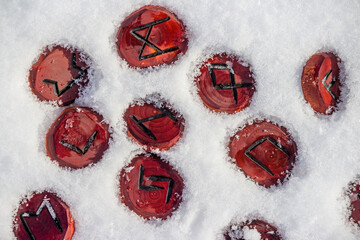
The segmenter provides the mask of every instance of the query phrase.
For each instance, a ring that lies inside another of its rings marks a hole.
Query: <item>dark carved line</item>
[[[208,65],[208,70],[212,84],[215,89],[226,89],[230,90],[231,89],[233,94],[233,98],[236,105],[238,102],[238,97],[237,88],[244,88],[249,87],[253,85],[252,83],[235,83],[235,79],[234,72],[233,68],[229,66],[226,64],[212,64]],[[217,84],[216,81],[216,76],[214,70],[214,69],[219,70],[228,70],[229,72],[230,80],[230,84]]]
[[[77,65],[76,56],[75,52],[74,54],[73,52],[72,55],[71,66],[75,69],[79,71],[79,72],[78,76],[74,79],[72,80],[76,80],[82,78],[85,74],[86,76],[87,71],[88,70],[84,69]]]
[[[59,143],[65,147],[66,147],[71,150],[82,155],[86,154],[86,153],[89,149],[94,141],[96,136],[98,132],[96,131],[94,131],[94,132],[88,139],[82,151],[79,147],[78,147],[71,144],[63,141],[59,141]]]
[[[152,26],[160,24],[169,20],[170,20],[170,17],[165,17],[167,18],[160,19],[146,24],[138,27],[136,27],[130,30],[130,32],[133,32],[143,30]]]
[[[218,84],[215,86],[213,87],[216,89],[227,89],[242,88],[250,87],[254,84],[250,83],[236,83],[235,85],[227,84]]]
[[[273,172],[264,164],[260,161],[254,157],[254,156],[247,152],[245,152],[245,155],[257,165],[267,172],[268,173],[273,176],[274,176]]]
[[[254,142],[252,145],[245,150],[245,155],[257,165],[271,175],[274,176],[274,175],[270,169],[264,164],[252,155],[250,152],[265,141],[267,140],[271,143],[282,152],[288,156],[290,156],[289,152],[288,152],[284,146],[283,146],[277,141],[273,138],[269,136],[268,136]]]
[[[20,219],[28,236],[31,240],[36,240],[36,239],[30,228],[30,227],[24,218],[27,217],[35,217],[37,216],[35,212],[24,212],[20,213]]]
[[[157,114],[149,117],[138,120],[138,121],[142,123],[145,122],[155,120],[161,118],[165,116],[162,112],[161,114]]]
[[[142,190],[142,185],[144,173],[144,167],[141,165],[140,164],[139,171],[138,186],[139,189]]]
[[[83,153],[81,149],[76,146],[73,145],[69,143],[63,141],[59,141],[60,144],[69,149],[79,154],[83,155]]]
[[[231,69],[230,71],[229,69],[230,77],[230,82],[231,86],[233,86],[232,90],[233,96],[233,98],[236,105],[238,102],[237,98],[238,99],[237,89],[235,87],[235,81],[234,72],[232,68]]]
[[[167,116],[168,117],[175,122],[177,122],[178,121],[174,115],[168,110],[166,108],[163,107],[159,109],[163,112],[159,114],[157,114],[143,119],[137,120],[141,123],[154,120]]]
[[[143,56],[142,56],[139,58],[137,59],[142,60],[158,56],[159,55],[160,55],[170,52],[175,51],[179,49],[176,45],[175,47],[167,48],[169,49],[162,50],[158,52],[150,54]]]
[[[20,219],[28,236],[31,240],[36,240],[36,238],[31,230],[30,226],[28,224],[25,219],[25,218],[32,217],[36,217],[40,215],[44,208],[46,208],[54,222],[58,230],[62,233],[63,231],[60,219],[57,216],[49,200],[48,199],[44,199],[40,205],[36,212],[21,212],[20,215]]]
[[[290,155],[286,148],[273,138],[269,136],[264,138],[267,138],[265,139],[269,141],[282,152],[288,156],[290,156]]]
[[[144,172],[144,168],[141,164],[140,166],[139,173],[139,178],[138,187],[140,190],[149,191],[160,190],[164,189],[163,187],[152,185],[146,186],[148,185],[144,185],[142,184],[143,182]]]
[[[93,131],[95,132],[90,136],[85,145],[83,150],[83,154],[85,154],[89,149],[94,141],[96,136],[98,132],[97,131]]]
[[[54,87],[54,94],[58,97],[59,97],[67,91],[75,84],[75,80],[70,81],[68,85],[64,87],[61,91],[59,91],[58,84],[57,82],[50,79],[45,79],[44,78],[43,83],[48,84],[52,84]]]
[[[211,80],[214,87],[214,89],[217,85],[216,80],[216,76],[214,71],[212,70],[214,69],[225,70],[229,69],[228,68],[226,64],[212,64],[208,66],[208,70],[210,77]]]
[[[80,72],[83,72],[84,71],[81,67],[77,65],[76,54],[74,53],[72,53],[71,58],[71,65],[72,67]]]
[[[130,30],[131,35],[141,42],[143,43],[143,44],[139,53],[138,58],[139,61],[150,58],[170,52],[175,51],[179,49],[177,46],[165,49],[165,50],[160,49],[160,48],[153,43],[148,40],[149,37],[153,27],[154,26],[170,20],[170,16],[166,18],[157,20],[153,22],[137,27],[134,28]],[[156,51],[157,52],[153,53],[143,56],[142,55],[146,45],[147,45]],[[138,34],[139,33],[136,32],[147,28],[148,28],[145,38]]]
[[[75,69],[79,71],[79,75],[75,78],[70,81],[67,86],[65,86],[60,92],[59,90],[57,81],[56,81],[49,79],[45,79],[44,78],[43,83],[53,85],[54,89],[54,94],[58,97],[60,97],[62,95],[72,87],[76,82],[76,80],[84,76],[87,72],[87,70],[86,69],[82,69],[81,67],[76,65],[76,54],[74,53],[72,53],[71,66]]]
[[[331,87],[335,84],[338,79],[335,77],[334,76],[329,84],[326,83],[326,82],[328,78],[332,72],[332,69],[330,69],[326,74],[323,79],[322,82],[322,83],[325,88],[329,93],[334,100],[336,101],[337,99],[336,95],[335,95],[331,89]]]
[[[166,202],[167,204],[170,200],[173,190],[174,185],[174,181],[173,179],[169,177],[153,175],[148,178],[150,181],[163,182],[169,182],[169,183],[166,196]],[[159,186],[153,185],[143,185],[144,172],[144,168],[141,164],[140,166],[139,170],[138,187],[141,190],[148,191],[163,190],[164,188]]]
[[[133,120],[138,127],[148,136],[152,139],[156,141],[157,140],[155,136],[151,131],[150,129],[149,129],[136,118],[136,117],[132,115],[128,116]]]
[[[174,185],[174,180],[172,178],[163,176],[151,176],[150,175],[149,180],[153,181],[162,182],[169,182],[169,183],[166,196],[166,203],[168,203],[171,197]]]
[[[170,112],[169,110],[164,107],[160,108],[160,109],[163,113],[164,115],[168,117],[175,122],[178,122],[178,120],[175,115]]]
[[[55,86],[53,86],[54,90],[54,94],[59,97],[59,91],[57,82],[50,79],[45,79],[44,78],[43,83],[47,84],[51,84]]]
[[[154,120],[165,117],[168,117],[175,122],[177,122],[178,121],[174,115],[167,109],[163,107],[159,109],[163,112],[146,118],[141,119],[137,119],[134,115],[131,115],[129,116],[144,133],[148,136],[154,140],[158,140],[157,139],[150,129],[146,127],[143,123],[145,122]]]
[[[148,36],[149,38],[152,28],[152,26],[150,26],[147,32],[141,49],[139,53],[138,58],[139,61],[142,60],[143,56],[142,55],[145,48],[146,44],[157,51],[155,54],[158,54],[156,53],[161,52],[161,49],[159,48],[154,44],[149,41],[148,40]],[[142,36],[135,32],[133,34],[136,38],[138,40],[142,39]]]

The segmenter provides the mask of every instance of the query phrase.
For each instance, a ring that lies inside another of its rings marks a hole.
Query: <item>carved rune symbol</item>
[[[143,123],[149,121],[150,121],[164,117],[168,117],[175,122],[177,122],[178,121],[174,115],[168,110],[165,108],[163,107],[159,109],[163,112],[161,114],[157,114],[143,119],[139,119],[139,120],[133,115],[131,115],[129,116],[144,133],[152,139],[154,140],[158,140],[157,139],[150,129],[146,127]]]
[[[89,149],[94,141],[96,136],[98,132],[96,131],[94,131],[94,132],[88,139],[83,149],[80,149],[80,148],[69,143],[63,141],[59,141],[60,144],[68,148],[73,151],[82,155],[86,154],[86,153]]]
[[[234,71],[232,67],[231,67],[226,64],[212,64],[208,65],[208,71],[213,85],[215,89],[231,89],[233,94],[233,98],[236,105],[238,101],[238,97],[237,88],[244,88],[249,87],[253,85],[252,83],[235,83]],[[229,72],[230,80],[230,84],[217,84],[216,80],[216,76],[214,70],[228,70]]]
[[[80,67],[76,65],[76,54],[74,53],[72,53],[71,66],[75,69],[79,71],[79,72],[78,76],[70,81],[67,86],[66,86],[61,90],[59,90],[58,86],[58,82],[50,79],[45,79],[44,78],[43,83],[53,85],[54,89],[54,94],[58,97],[59,97],[71,88],[76,82],[76,80],[77,80],[84,76],[87,72],[87,70]]]
[[[172,178],[163,176],[162,176],[153,175],[148,177],[149,180],[159,182],[169,182],[169,183],[166,196],[166,203],[168,203],[171,197],[174,185],[174,181]],[[163,190],[164,188],[159,186],[153,185],[143,185],[144,172],[144,168],[141,164],[140,166],[139,175],[139,179],[138,188],[141,190],[148,191]]]
[[[175,51],[179,49],[177,46],[169,48],[163,50],[161,49],[153,43],[148,40],[149,37],[152,30],[153,26],[163,23],[170,20],[170,16],[166,18],[157,20],[141,26],[137,27],[131,29],[130,32],[135,38],[143,43],[142,47],[139,53],[138,57],[138,61],[150,58],[170,52]],[[156,52],[146,55],[142,56],[143,52],[146,45],[147,45],[156,51]],[[145,38],[137,33],[137,32],[145,29],[148,28]]]
[[[329,93],[334,100],[336,101],[337,99],[336,95],[335,95],[331,89],[331,87],[335,84],[338,79],[335,77],[334,76],[329,84],[326,83],[326,82],[329,76],[332,72],[332,69],[330,69],[326,74],[323,79],[322,82],[322,83],[325,88]]]
[[[20,215],[20,219],[22,223],[27,234],[31,240],[36,240],[36,238],[30,228],[25,218],[34,217],[35,217],[39,216],[44,209],[45,208],[47,209],[58,230],[59,230],[61,234],[63,231],[62,226],[60,220],[57,216],[49,200],[49,199],[44,198],[42,202],[36,212],[21,212]]]
[[[250,152],[251,151],[261,144],[266,141],[268,141],[275,147],[288,156],[290,156],[290,155],[286,149],[286,148],[273,138],[274,137],[267,136],[256,141],[249,147],[245,150],[245,155],[252,161],[268,173],[273,176],[274,176],[273,172],[264,164],[259,160],[253,156]]]

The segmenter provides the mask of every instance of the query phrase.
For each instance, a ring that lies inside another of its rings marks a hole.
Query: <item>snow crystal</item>
[[[248,227],[244,227],[243,230],[243,238],[246,240],[261,240],[261,236],[259,232],[255,229],[249,229]]]

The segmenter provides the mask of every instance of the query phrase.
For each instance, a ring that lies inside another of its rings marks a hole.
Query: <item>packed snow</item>
[[[17,207],[24,196],[34,191],[50,190],[57,193],[70,207],[75,221],[75,233],[73,239],[126,239],[219,240],[226,226],[235,221],[242,222],[251,217],[258,217],[277,227],[284,238],[295,240],[360,239],[360,231],[348,222],[348,199],[344,196],[347,186],[360,172],[360,149],[357,144],[360,134],[360,26],[360,2],[355,0],[287,1],[283,0],[233,1],[183,0],[136,1],[124,0],[88,1],[3,0],[0,4],[0,76],[1,80],[0,97],[0,239],[14,239],[12,220]],[[31,92],[28,82],[28,71],[45,46],[53,43],[78,47],[91,57],[93,69],[89,84],[81,96],[72,106],[88,106],[101,113],[111,126],[112,140],[101,161],[93,166],[71,171],[59,167],[46,156],[45,137],[48,129],[64,108],[45,102],[40,102]],[[146,221],[129,210],[118,198],[118,173],[136,154],[142,152],[141,147],[127,136],[122,114],[134,100],[155,93],[161,94],[185,119],[185,132],[180,141],[168,151],[158,152],[182,175],[185,185],[182,204],[172,217],[164,221]],[[188,52],[172,65],[143,70],[131,68],[118,56],[115,45],[115,35],[123,19],[136,10],[147,4],[160,5],[175,13],[186,24],[189,43]],[[297,162],[288,181],[281,186],[268,189],[257,185],[245,176],[227,156],[227,144],[230,137],[237,129],[253,119],[268,119],[286,127],[298,145]],[[237,55],[251,65],[257,88],[250,107],[233,115],[213,113],[204,106],[197,94],[194,81],[199,64],[210,54],[225,52]],[[319,116],[304,100],[300,80],[303,67],[309,57],[318,51],[333,51],[342,61],[342,95],[338,110],[330,116]]]

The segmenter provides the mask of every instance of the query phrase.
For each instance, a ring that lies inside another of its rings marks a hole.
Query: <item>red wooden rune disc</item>
[[[119,180],[120,184],[120,198],[123,203],[138,215],[147,219],[152,218],[156,218],[165,219],[170,216],[178,207],[182,199],[182,193],[184,186],[183,180],[176,170],[172,166],[155,155],[142,154],[135,157],[130,164],[122,169]]]
[[[216,112],[234,113],[242,110],[248,106],[255,91],[255,81],[252,76],[249,66],[238,59],[239,58],[222,53],[213,56],[202,64],[200,68],[200,75],[195,79],[197,86],[199,95],[206,107]]]
[[[65,48],[58,45],[56,46],[49,46],[40,56],[37,62],[32,67],[29,72],[29,81],[32,92],[42,101],[57,101],[58,105],[63,106],[71,104],[79,95],[80,88],[85,86],[88,82],[88,76],[87,72],[90,66],[86,62],[89,58],[77,50],[72,48]]]
[[[297,150],[296,144],[288,133],[286,129],[266,121],[257,121],[250,125],[247,125],[239,131],[230,139],[229,148],[229,156],[234,159],[235,159],[236,163],[244,173],[260,185],[267,187],[278,184],[280,182],[282,183],[287,176],[289,176],[295,162]]]
[[[169,64],[177,60],[180,54],[186,54],[188,42],[186,35],[186,31],[182,21],[178,19],[176,15],[164,8],[159,6],[145,6],[132,13],[122,23],[118,31],[116,38],[116,44],[119,56],[126,60],[130,66],[135,67],[144,68],[154,66],[161,64]]]
[[[173,146],[182,136],[184,129],[184,120],[178,113],[171,109],[169,105],[165,103],[161,105],[150,103],[136,103],[135,105],[131,105],[126,111],[124,115],[124,119],[127,125],[127,131],[128,135],[141,145],[145,146],[148,150],[151,148],[156,148],[162,150],[166,150]]]
[[[46,139],[46,143],[47,153],[51,159],[57,161],[61,167],[81,168],[93,163],[99,162],[104,152],[108,147],[110,135],[108,131],[109,126],[104,121],[102,116],[89,108],[81,107],[73,107],[65,109],[52,125],[47,134]]]
[[[19,207],[15,217],[13,230],[17,239],[26,240],[50,240],[48,239],[57,240],[70,240],[72,237],[75,230],[75,224],[70,212],[70,208],[59,198],[54,193],[45,192],[34,194],[30,200],[24,200]]]
[[[338,100],[340,96],[340,79],[339,77],[340,73],[338,63],[338,58],[332,53],[319,53],[313,55],[307,62],[303,69],[302,77],[301,82],[303,92],[305,99],[311,106],[316,112],[330,115],[334,110],[337,104]]]
[[[278,232],[277,228],[264,221],[257,219],[256,220],[248,221],[245,223],[238,225],[232,225],[225,231],[224,236],[225,240],[243,240],[248,239],[254,235],[254,234],[249,231],[256,231],[256,238],[259,234],[262,240],[281,240],[282,238],[280,234]]]
[[[353,182],[349,184],[349,189],[350,207],[350,212],[351,212],[350,216],[350,220],[355,223],[360,227],[360,185],[358,180],[355,182]]]

